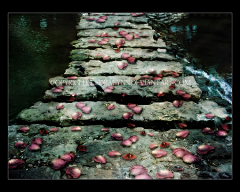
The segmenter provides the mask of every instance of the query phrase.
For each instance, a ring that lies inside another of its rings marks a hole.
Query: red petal
[[[140,131],[140,134],[145,136],[146,134],[146,132],[144,131]]]
[[[180,123],[178,124],[180,128],[186,128],[187,126],[187,125],[183,123]]]
[[[123,155],[122,158],[128,160],[132,160],[136,158],[136,156],[130,153]]]

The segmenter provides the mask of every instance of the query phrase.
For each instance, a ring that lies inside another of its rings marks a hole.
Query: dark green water
[[[73,48],[69,43],[72,41],[77,39],[77,32],[75,28],[79,20],[80,14],[9,14],[9,93],[9,123],[10,125],[15,123],[15,116],[22,110],[31,106],[36,102],[42,100],[45,91],[50,87],[48,82],[49,78],[63,74],[68,65],[71,60],[68,58],[70,52]]]

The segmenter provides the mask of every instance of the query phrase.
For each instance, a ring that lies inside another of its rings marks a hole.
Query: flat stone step
[[[87,49],[87,48],[91,49],[96,48],[108,48],[112,49],[112,47],[116,47],[116,41],[121,39],[125,40],[125,42],[121,48],[129,47],[136,48],[166,48],[166,46],[165,42],[161,39],[159,38],[157,42],[154,40],[152,36],[150,36],[148,37],[137,39],[133,39],[132,41],[128,41],[124,39],[126,38],[109,37],[109,39],[108,44],[100,44],[99,46],[98,42],[102,40],[102,39],[106,37],[95,37],[81,38],[72,42],[71,44],[76,48],[83,48]],[[96,40],[96,42],[94,43],[89,43],[88,41],[90,40]]]
[[[101,131],[104,125],[100,125],[80,126],[82,131],[70,131],[73,126],[67,127],[55,127],[59,130],[56,133],[50,132],[44,136],[39,133],[40,129],[43,128],[49,131],[54,126],[48,126],[44,124],[35,124],[23,125],[13,125],[8,127],[8,139],[9,159],[16,158],[22,158],[25,162],[24,167],[20,169],[9,170],[9,176],[11,180],[13,176],[20,179],[67,179],[66,173],[61,174],[61,170],[52,169],[50,163],[53,159],[57,159],[64,154],[72,152],[77,156],[74,161],[67,164],[66,167],[73,166],[78,167],[81,171],[81,176],[77,179],[135,179],[130,174],[130,168],[134,165],[141,165],[145,167],[149,175],[156,179],[155,175],[159,170],[168,169],[174,173],[173,179],[198,179],[197,172],[197,164],[185,164],[182,159],[173,155],[172,151],[177,148],[183,148],[191,153],[196,154],[197,148],[200,144],[196,144],[196,140],[201,141],[205,144],[211,145],[215,148],[214,152],[202,156],[197,154],[202,160],[207,159],[210,165],[212,159],[217,159],[219,163],[230,159],[228,172],[232,175],[231,156],[232,151],[231,146],[228,145],[227,138],[231,138],[232,134],[230,129],[225,140],[221,138],[216,137],[215,134],[204,135],[200,129],[184,129],[189,131],[187,138],[176,138],[176,133],[182,129],[172,129],[167,131],[161,132],[151,129],[145,129],[141,127],[130,129],[126,127],[116,128],[109,128],[109,132]],[[33,152],[26,150],[17,149],[14,145],[16,141],[22,141],[29,145],[35,137],[39,137],[43,139],[41,150]],[[120,141],[115,140],[110,137],[114,133],[120,133],[123,137],[123,141],[133,135],[137,136],[139,140],[128,147],[124,147],[120,145]],[[148,147],[154,143],[158,145],[157,149],[162,149],[159,146],[161,142],[169,142],[169,147],[163,149],[167,155],[156,159],[152,154],[152,150]],[[92,160],[98,155],[105,156],[107,163],[100,165]],[[129,161],[125,160],[121,157],[129,152],[136,156],[135,160]],[[122,155],[114,158],[108,156],[108,152],[113,151],[118,151]],[[87,147],[85,152],[78,151],[77,147],[80,143]],[[19,132],[19,128],[29,126],[28,134]],[[201,169],[211,168],[212,166],[201,163]],[[222,173],[224,164],[219,164],[218,168]],[[146,136],[141,135],[139,131],[145,131],[147,134]],[[184,171],[178,171],[177,166],[182,168]],[[147,135],[151,132],[153,136]]]
[[[219,107],[217,103],[213,101],[204,100],[197,104],[192,101],[183,101],[182,106],[178,108],[175,107],[172,102],[158,102],[147,105],[138,105],[143,109],[141,114],[133,114],[132,119],[123,119],[123,114],[127,112],[134,112],[130,109],[128,109],[126,105],[122,105],[115,102],[97,101],[98,102],[87,101],[83,101],[84,104],[91,107],[92,111],[88,114],[82,113],[80,120],[75,120],[71,117],[75,112],[83,112],[75,106],[77,102],[67,103],[62,103],[65,107],[62,109],[57,111],[56,106],[60,103],[54,102],[44,103],[40,101],[36,103],[28,109],[24,109],[17,115],[17,119],[20,123],[24,121],[24,124],[39,123],[45,123],[49,125],[54,125],[67,126],[76,125],[80,126],[83,125],[104,124],[104,126],[124,127],[128,121],[140,127],[163,128],[172,129],[170,128],[175,128],[175,122],[184,122],[188,124],[188,128],[202,128],[206,126],[214,126],[215,119],[220,118],[221,120],[228,116],[229,116],[225,108]],[[209,119],[204,116],[209,113],[216,115],[213,119]],[[114,104],[115,108],[112,110],[107,110],[107,104]]]
[[[127,63],[127,60],[117,61],[103,62],[99,60],[90,60],[89,62],[81,61],[76,61],[72,62],[69,64],[69,68],[65,70],[64,76],[74,76],[72,75],[80,76],[78,73],[77,69],[74,67],[81,65],[84,67],[85,71],[84,75],[89,76],[102,76],[107,75],[105,76],[122,75],[131,75],[129,76],[144,75],[151,74],[150,70],[155,70],[157,74],[159,74],[163,71],[170,71],[163,74],[166,76],[167,75],[171,75],[171,71],[179,74],[180,76],[182,73],[183,69],[182,65],[178,62],[174,61],[145,61],[137,60],[135,64],[129,64],[126,68],[122,70],[118,68],[118,64],[125,62]]]
[[[131,13],[90,13],[90,16],[110,16],[108,15],[115,16],[131,16]],[[87,13],[82,14],[86,16],[89,14]]]
[[[89,17],[84,15],[80,21],[78,26],[75,27],[78,29],[88,29],[107,28],[111,28],[115,27],[115,23],[120,23],[116,26],[124,28],[126,27],[129,28],[138,28],[139,26],[139,24],[146,24],[147,26],[147,21],[148,19],[144,16],[139,17],[127,16],[117,16],[119,17],[113,16],[107,16],[107,18],[105,22],[101,23],[96,22],[96,20],[100,17],[98,16],[90,16],[96,19],[93,21],[89,21],[85,19]],[[134,26],[137,24],[138,24],[138,26]],[[145,26],[141,26],[144,28],[145,28]]]
[[[128,103],[149,104],[154,101],[154,102],[167,101],[171,101],[179,99],[183,99],[182,96],[177,95],[176,92],[178,90],[182,90],[191,95],[190,100],[197,101],[200,99],[201,94],[201,90],[195,80],[193,76],[179,77],[173,77],[171,76],[163,77],[161,81],[144,81],[147,82],[152,82],[155,84],[142,87],[139,84],[139,83],[134,80],[141,77],[117,76],[94,76],[80,77],[76,80],[69,80],[66,78],[58,76],[53,78],[49,79],[49,83],[54,87],[50,90],[46,90],[44,98],[47,101],[51,100],[58,101],[70,102],[69,100],[73,93],[76,93],[75,101],[115,101],[120,101],[123,93],[128,93],[124,98],[124,103]],[[104,89],[109,86],[113,86],[116,88],[110,93],[104,93],[102,94],[98,93],[95,87],[89,84],[90,79],[100,85]],[[62,86],[63,82],[66,84],[62,92],[57,93],[53,93],[52,90],[56,88],[55,86]],[[175,88],[173,89],[168,89],[172,81],[176,81]],[[165,96],[158,97],[157,95],[160,91],[165,93]],[[112,85],[115,83],[117,85]]]
[[[75,61],[99,59],[98,60],[102,57],[97,56],[97,54],[101,54],[103,58],[104,55],[109,55],[110,57],[111,58],[107,61],[116,60],[122,60],[121,54],[125,53],[129,53],[131,57],[142,60],[147,60],[151,61],[153,60],[172,61],[177,59],[173,56],[167,53],[166,49],[159,49],[155,50],[151,49],[131,48],[125,48],[123,49],[119,52],[115,52],[115,50],[113,49],[108,49],[96,48],[95,50],[81,49],[75,49],[70,52],[71,55],[70,58]]]
[[[97,37],[94,35],[100,35],[105,32],[106,34],[107,32],[108,36],[121,37],[119,33],[121,31],[125,31],[129,33],[130,34],[138,34],[142,39],[141,35],[147,35],[153,38],[154,30],[150,29],[139,29],[123,28],[119,28],[116,30],[111,29],[113,28],[106,28],[104,29],[92,29],[80,30],[77,34],[77,36],[82,37],[93,37],[91,38]]]

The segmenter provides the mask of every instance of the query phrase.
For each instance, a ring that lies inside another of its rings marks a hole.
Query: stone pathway
[[[168,48],[160,37],[156,43],[153,38],[154,31],[147,23],[147,17],[143,15],[135,17],[128,13],[117,13],[108,15],[106,21],[101,23],[95,21],[106,14],[102,13],[95,16],[92,12],[89,16],[84,13],[77,27],[79,39],[71,43],[75,47],[70,54],[72,61],[62,76],[54,77],[49,80],[52,89],[46,91],[43,99],[28,109],[24,109],[17,117],[20,125],[9,126],[9,159],[24,159],[24,166],[9,170],[9,178],[36,179],[69,179],[68,175],[65,170],[69,167],[76,167],[81,170],[81,175],[76,179],[134,179],[135,175],[131,174],[130,168],[134,165],[143,165],[147,170],[147,174],[153,179],[157,179],[156,173],[162,170],[170,170],[173,174],[172,179],[230,179],[232,174],[231,158],[232,146],[231,128],[226,135],[221,137],[217,135],[217,129],[219,125],[226,124],[229,129],[232,122],[227,120],[228,114],[226,110],[213,101],[201,99],[201,91],[193,76],[184,76],[182,64],[173,56],[167,53]],[[173,154],[173,149],[182,148],[201,158],[200,162],[187,162]],[[75,153],[75,158],[57,170],[52,168],[52,160],[60,158],[65,153]],[[214,147],[214,152],[203,155],[196,152],[200,145],[210,145]],[[33,139],[39,137],[43,139],[41,146],[32,152],[28,148]],[[139,34],[139,38],[129,41],[119,35],[119,31],[126,31],[130,34]],[[119,143],[134,135],[138,137],[137,141],[128,146],[123,146]],[[126,59],[121,58],[124,52],[135,58],[136,62],[132,64]],[[155,157],[152,151],[162,149],[168,154],[161,157]],[[100,155],[106,159],[106,163],[99,163],[94,161],[94,157]],[[205,135],[201,130],[206,127],[214,129],[215,133]],[[122,156],[129,153],[133,154],[137,157],[132,160],[125,160]],[[23,148],[17,148],[13,145],[18,141],[23,141],[27,145]],[[189,132],[185,138],[179,138],[176,134],[183,130]],[[118,151],[121,155],[117,157],[110,157],[107,153],[111,151]],[[126,40],[117,52],[116,41],[120,39]],[[123,136],[121,140],[115,140],[110,136],[115,133],[119,133]],[[91,81],[95,82],[101,86],[104,92],[97,91]],[[158,146],[163,142],[168,142],[169,146],[165,148]],[[98,44],[103,38],[108,38],[107,44]],[[86,146],[86,151],[79,151],[78,145]],[[24,132],[19,130],[23,127],[28,127],[30,131]],[[123,62],[128,66],[124,69],[118,68]],[[78,70],[81,65],[85,69],[84,74]],[[80,110],[79,103],[89,107]],[[156,144],[157,148],[153,149],[148,148],[152,144]],[[212,114],[214,118],[207,118],[205,114]],[[129,103],[139,106],[131,109]],[[180,94],[179,90],[185,91],[185,97]],[[79,127],[79,132],[71,129],[75,127]],[[111,57],[106,60],[102,58],[106,55]],[[58,132],[53,132],[51,128],[57,128]],[[102,131],[102,128],[109,128],[109,131]],[[97,40],[93,43],[89,43],[88,40]],[[88,17],[95,20],[89,22]],[[119,23],[114,31],[115,23]],[[142,135],[144,130],[147,135]],[[47,133],[42,132],[47,129]]]

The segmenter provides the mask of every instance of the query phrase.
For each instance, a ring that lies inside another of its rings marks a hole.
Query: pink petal
[[[173,150],[172,154],[179,158],[182,158],[184,155],[189,154],[191,154],[186,150],[181,148],[177,148]]]
[[[153,156],[156,157],[166,156],[167,154],[167,152],[163,150],[153,150],[152,153]]]
[[[131,146],[132,142],[132,141],[128,139],[126,140],[121,141],[120,145],[125,146]]]
[[[29,145],[28,148],[29,151],[35,151],[40,150],[40,146],[37,144],[35,144],[33,143]]]
[[[123,118],[126,119],[131,119],[133,115],[131,112],[127,112],[123,114]]]
[[[76,103],[76,107],[80,109],[81,109],[87,105],[83,104],[85,103],[80,102]]]
[[[177,137],[184,138],[189,134],[189,131],[179,131],[176,135]]]
[[[127,59],[128,63],[133,64],[137,63],[136,62],[136,59],[134,57],[130,57]]]
[[[72,114],[72,119],[76,120],[81,118],[82,114],[81,112],[76,112]]]
[[[87,41],[89,42],[87,43],[96,43],[98,41],[96,40],[91,39]]]
[[[182,90],[177,90],[176,93],[178,95],[182,95],[186,94],[186,92]]]
[[[109,131],[109,128],[102,128],[101,131]]]
[[[118,140],[122,140],[123,137],[122,136],[120,133],[113,133],[111,136],[112,139]]]
[[[197,150],[197,153],[201,154],[205,154],[214,152],[214,147],[210,145],[200,145]]]
[[[107,109],[110,110],[114,109],[116,107],[112,104],[111,104],[107,106]]]
[[[141,114],[143,109],[139,106],[135,106],[137,107],[133,107],[132,110],[133,112],[137,114]]]
[[[63,109],[64,107],[64,105],[62,104],[58,104],[56,107],[57,110]]]
[[[173,177],[174,177],[174,175],[171,171],[167,170],[161,170],[154,175],[159,179],[169,179]]]
[[[101,38],[102,37],[108,36],[108,33],[104,32],[101,34]]]
[[[98,42],[98,45],[101,45],[108,44],[108,42],[103,40],[102,40]]]
[[[142,38],[137,34],[133,34],[134,38],[137,39]]]
[[[136,175],[134,179],[153,179],[150,175],[146,174],[139,174],[141,175]]]
[[[103,55],[103,60],[107,60],[110,59],[110,56],[106,55],[104,57]]]
[[[129,34],[127,34],[123,37],[125,37],[125,40],[130,41],[134,40],[133,39],[133,35]]]
[[[208,113],[210,114],[206,114],[205,117],[210,119],[214,118],[214,114]]]
[[[95,163],[96,162],[101,163],[106,163],[106,158],[102,157],[104,156],[98,155],[94,158]]]
[[[100,18],[95,21],[98,23],[102,23],[106,21],[107,20],[103,19]]]
[[[56,128],[50,128],[50,131],[53,132],[57,132],[59,130]]]
[[[130,56],[128,53],[124,53],[120,56],[124,59],[128,59]]]
[[[87,106],[85,106],[81,108],[82,112],[87,114],[91,113],[91,107]]]
[[[62,89],[58,89],[56,88],[52,90],[53,93],[57,93],[62,92]]]
[[[125,69],[128,65],[126,62],[122,62],[118,64],[118,68],[121,69]]]
[[[125,42],[125,40],[121,39],[116,40],[116,43],[115,43],[117,46],[118,47],[122,46]]]
[[[19,141],[15,143],[15,147],[19,148],[23,148],[26,147],[27,144],[26,143],[22,141]]]
[[[108,88],[105,88],[104,91],[105,93],[109,93],[112,92],[112,89]]]
[[[154,149],[158,147],[158,145],[156,144],[152,144],[148,147],[151,149]]]
[[[89,17],[85,19],[88,21],[94,21],[96,19],[92,17]]]
[[[189,94],[183,94],[182,96],[185,100],[189,100],[191,97],[191,95]]]
[[[187,154],[183,156],[183,161],[186,163],[195,163],[200,161],[200,157],[196,155],[191,154]]]
[[[97,53],[96,56],[98,57],[102,57],[102,54],[101,53]]]
[[[70,80],[75,80],[79,77],[75,76],[71,76],[67,78]]]
[[[125,37],[128,33],[129,32],[123,31],[119,31],[119,35],[123,37]]]
[[[81,131],[81,128],[79,127],[73,127],[72,126],[71,131]]]
[[[43,139],[38,137],[37,137],[33,139],[32,140],[33,145],[34,144],[41,145],[43,141]]]
[[[117,151],[110,151],[108,154],[108,156],[112,157],[116,157],[121,155],[122,154]]]
[[[147,134],[152,137],[153,135],[154,134],[150,132],[150,133]]]
[[[134,136],[130,136],[128,139],[132,142],[134,142],[138,141],[138,137],[136,135],[132,135]]]
[[[21,127],[19,130],[26,133],[27,132],[29,131],[29,127]]]
[[[227,134],[227,132],[222,130],[220,130],[216,132],[216,136],[219,137],[225,137]]]
[[[127,106],[127,108],[132,109],[137,106],[135,105],[137,104],[129,103],[128,103]]]
[[[9,169],[11,169],[20,168],[24,166],[25,162],[21,159],[11,159],[8,161],[8,165]]]
[[[68,178],[78,178],[81,174],[81,170],[76,167],[69,167],[65,169],[66,175],[67,173]]]
[[[51,163],[52,163],[52,164],[51,168],[54,169],[60,169],[64,167],[65,167],[66,163],[67,162],[61,159],[53,159]]]
[[[67,153],[65,154],[61,156],[60,155],[60,159],[64,160],[67,164],[68,163],[74,161],[76,159],[76,155],[73,153]]]
[[[214,133],[214,130],[210,129],[212,128],[207,127],[203,129],[202,128],[202,132],[205,134],[209,134]]]
[[[131,175],[136,175],[134,176],[142,174],[147,174],[147,169],[144,167],[140,165],[135,165],[130,168]]]
[[[177,107],[181,107],[183,102],[182,100],[174,100],[173,103],[174,106]]]

